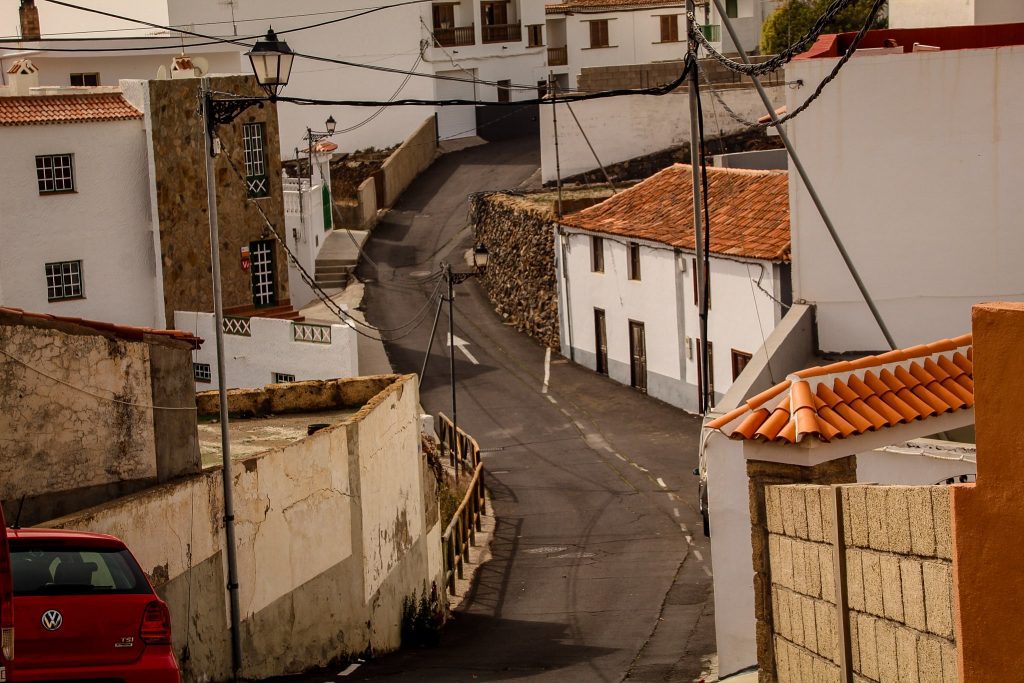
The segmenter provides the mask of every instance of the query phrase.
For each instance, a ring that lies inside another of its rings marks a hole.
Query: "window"
[[[603,20],[597,20],[589,21],[590,29],[590,48],[609,47],[609,20],[605,19]]]
[[[433,29],[449,29],[454,28],[455,24],[454,13],[455,4],[434,4],[432,8],[433,16]]]
[[[287,383],[296,381],[295,375],[286,373],[274,372],[273,375],[273,383],[277,384],[282,383]]]
[[[595,236],[591,236],[591,242],[592,272],[596,272],[603,273],[605,269],[604,264],[604,251],[603,238]]]
[[[628,278],[631,280],[641,280],[640,246],[634,243],[628,244]]]
[[[732,378],[734,382],[752,358],[752,354],[751,354],[733,349],[731,351],[732,373]]]
[[[208,383],[212,381],[211,365],[208,363],[200,363],[194,362],[193,367],[194,377],[195,381],[200,382]]]
[[[699,306],[698,291],[698,280],[697,261],[694,257],[692,260],[692,272],[693,296],[694,304]],[[711,305],[710,269],[706,275],[707,279],[707,290],[708,308],[710,311]]]
[[[535,25],[527,25],[528,33],[528,47],[538,47],[543,46],[543,25],[539,24]]]
[[[713,343],[709,341],[707,345],[708,359],[707,369],[708,377],[708,391],[711,403],[714,404],[714,373],[713,350]],[[702,379],[703,371],[701,362],[702,360],[702,340],[696,339],[696,345],[698,356],[697,360],[698,390],[702,385]],[[702,414],[706,412],[713,406],[704,406],[704,397],[700,396],[699,409]]]
[[[726,14],[728,18],[738,18],[738,0],[726,0]]]
[[[511,80],[497,80],[497,94],[498,102],[510,102]]]
[[[247,193],[250,198],[266,197],[269,193],[269,182],[266,171],[265,146],[265,125],[260,122],[243,124],[244,163],[246,176]]]
[[[45,268],[47,287],[47,295],[48,301],[55,301],[84,298],[82,283],[81,260],[58,262],[44,264]]]
[[[151,590],[142,572],[127,550],[122,549],[70,544],[63,541],[34,540],[12,540],[10,545],[13,586],[15,596],[93,595],[100,594],[150,594]]]
[[[92,87],[99,86],[99,73],[72,73],[70,76],[70,85],[74,86],[83,87],[81,86]]]
[[[75,192],[74,173],[74,154],[57,154],[36,156],[36,163],[38,190],[40,194],[71,192]]]
[[[660,23],[660,42],[679,42],[679,15],[663,15],[659,17]]]

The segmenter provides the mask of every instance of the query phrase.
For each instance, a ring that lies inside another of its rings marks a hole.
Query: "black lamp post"
[[[314,149],[314,145],[321,140],[328,138],[334,135],[336,130],[336,122],[332,114],[325,122],[325,131],[314,131],[307,126],[307,134],[306,138],[308,144],[307,148],[309,168],[309,175],[310,185],[312,188],[313,170],[312,164]]]
[[[285,41],[279,40],[271,27],[264,38],[256,42],[251,51],[247,53],[251,63],[254,74],[259,84],[266,92],[271,101],[275,100],[283,88],[289,81],[294,55],[292,51]]]

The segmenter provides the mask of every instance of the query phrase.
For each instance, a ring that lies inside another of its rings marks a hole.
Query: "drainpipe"
[[[560,223],[556,222],[555,230],[556,248],[558,249],[563,281],[563,294],[565,302],[565,310],[566,314],[565,318],[567,338],[567,343],[570,360],[575,361],[574,342],[573,338],[572,325],[569,271],[567,261],[567,252],[565,244],[565,233],[563,233]]]

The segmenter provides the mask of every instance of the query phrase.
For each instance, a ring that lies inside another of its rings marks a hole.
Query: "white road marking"
[[[456,335],[454,338],[454,346],[460,349],[465,355],[469,361],[475,365],[479,365],[479,362],[467,348],[469,344],[467,341],[460,338]],[[449,346],[453,345],[452,342],[452,335],[449,334],[448,341]]]
[[[680,523],[680,525],[681,529],[685,532],[689,532],[688,528],[685,523]]]
[[[710,569],[706,566],[702,566],[702,569],[707,576],[710,577],[712,576],[712,573]]]
[[[557,403],[556,399],[551,395],[549,394],[545,397],[553,404],[557,404]]]
[[[673,508],[673,512],[674,516],[678,518],[680,515],[678,508]]]
[[[685,537],[687,544],[692,544],[693,540],[692,536],[688,535],[685,536]]]
[[[663,479],[659,477],[659,478],[655,479],[661,488],[667,488],[667,487]]]
[[[677,501],[679,500],[679,498],[676,494],[672,493],[669,493],[668,496],[670,500]]]
[[[547,347],[545,353],[544,381],[543,384],[542,393],[547,394],[549,385],[550,373],[551,347]]]
[[[699,561],[703,561],[704,559],[700,551],[698,550],[694,550],[694,555],[697,559]]]
[[[624,462],[627,462],[627,459],[625,457],[618,453],[615,453],[616,457],[617,457]]]
[[[337,675],[340,677],[346,677],[350,675],[356,671],[359,667],[361,663],[357,662],[351,664],[344,670]]]

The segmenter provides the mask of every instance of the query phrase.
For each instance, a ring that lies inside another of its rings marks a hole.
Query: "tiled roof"
[[[10,97],[0,95],[0,126],[6,126],[123,120],[142,118],[143,114],[129,103],[120,93],[83,93],[64,95],[37,95]]]
[[[710,229],[710,253],[788,262],[790,256],[790,238],[788,180],[786,171],[762,171],[708,167]],[[694,250],[691,166],[676,164],[594,206],[562,218],[562,225],[591,231],[659,242],[683,249]]]
[[[549,14],[569,13],[576,11],[594,11],[598,10],[611,11],[626,9],[632,9],[663,6],[682,6],[686,4],[680,0],[568,0],[564,3],[545,4],[545,11]]]
[[[734,439],[794,444],[810,438],[826,442],[973,407],[974,400],[972,336],[968,334],[957,338],[804,370],[791,375],[783,382],[751,399],[736,409],[708,423],[709,428],[716,429]]]
[[[111,334],[118,338],[133,341],[142,341],[145,334],[170,338],[179,341],[186,342],[196,349],[200,348],[204,340],[186,331],[119,325],[107,322],[39,313],[27,312],[21,309],[0,306],[0,316],[8,315],[24,319],[29,323],[41,321],[50,321],[74,324]]]
[[[322,140],[315,143],[312,147],[312,152],[318,154],[325,154],[333,152],[338,149],[338,145],[328,140]],[[310,148],[308,147],[300,151],[307,154],[310,152]]]

